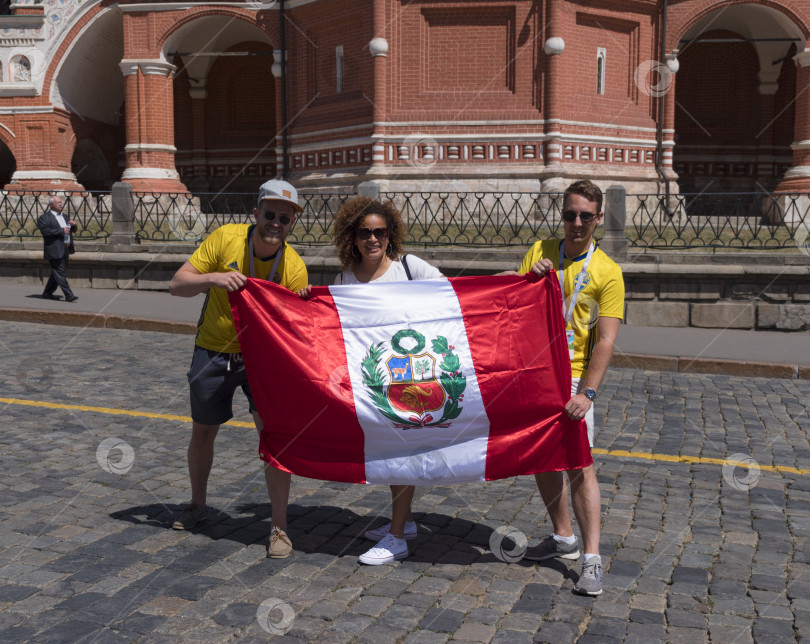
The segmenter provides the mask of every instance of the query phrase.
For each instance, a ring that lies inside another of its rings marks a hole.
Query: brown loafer
[[[269,537],[269,544],[267,550],[267,556],[270,558],[287,558],[293,551],[292,544],[287,534],[279,528],[273,527]]]

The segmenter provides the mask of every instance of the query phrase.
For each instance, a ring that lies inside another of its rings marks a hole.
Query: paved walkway
[[[359,566],[356,557],[370,546],[361,534],[390,515],[388,487],[327,483],[293,476],[289,531],[296,549],[295,559],[265,559],[270,512],[245,402],[238,398],[236,425],[221,430],[210,485],[210,521],[189,533],[170,529],[171,516],[190,495],[184,460],[189,430],[186,378],[193,338],[175,334],[1,321],[0,346],[4,367],[0,380],[0,640],[4,642],[259,642],[274,638],[284,642],[439,643],[449,641],[513,643],[698,642],[726,643],[810,641],[810,381],[611,369],[598,399],[595,459],[603,502],[602,550],[608,572],[603,596],[591,600],[571,593],[582,562],[529,563],[503,530],[524,534],[531,546],[551,529],[531,476],[478,484],[418,488],[414,509],[420,532],[406,560],[378,567]],[[101,294],[80,291],[81,305]],[[158,294],[140,294],[169,304],[175,302]]]
[[[810,333],[727,330],[717,329],[645,327],[623,325],[618,340],[614,366],[643,369],[717,373],[771,377],[795,377],[810,378]],[[41,299],[37,286],[0,285],[0,319],[41,322],[82,326],[87,325],[193,333],[204,297],[184,298],[174,297],[165,292],[128,290],[76,289],[80,299],[73,303]]]

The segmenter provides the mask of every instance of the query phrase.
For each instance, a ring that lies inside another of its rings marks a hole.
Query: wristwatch
[[[590,401],[594,400],[597,394],[596,390],[592,388],[586,388],[583,393]]]

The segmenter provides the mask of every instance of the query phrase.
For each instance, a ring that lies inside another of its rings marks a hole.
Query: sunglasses
[[[372,235],[378,240],[383,240],[387,239],[388,235],[388,229],[385,227],[381,227],[373,229],[367,228],[361,228],[357,230],[357,238],[364,241],[370,239]]]
[[[597,215],[593,213],[583,212],[578,213],[574,211],[569,210],[563,212],[562,215],[563,220],[569,223],[574,223],[578,216],[583,224],[589,224]]]
[[[273,222],[275,219],[277,213],[270,211],[266,211],[264,214],[265,219],[269,222]],[[283,225],[288,225],[291,221],[291,217],[284,215],[279,215],[279,222]]]

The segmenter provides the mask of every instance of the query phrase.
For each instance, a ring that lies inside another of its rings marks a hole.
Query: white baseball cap
[[[297,212],[303,212],[303,208],[298,204],[298,195],[297,191],[290,183],[280,180],[269,180],[260,187],[258,200],[259,206],[263,200],[269,199],[285,201],[293,204]]]

